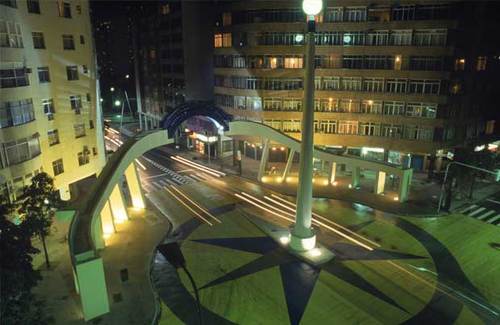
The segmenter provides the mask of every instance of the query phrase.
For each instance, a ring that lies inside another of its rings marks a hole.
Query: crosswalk
[[[460,212],[468,216],[489,224],[500,226],[500,205],[497,207],[489,205],[486,201],[486,204],[473,204],[461,210]]]

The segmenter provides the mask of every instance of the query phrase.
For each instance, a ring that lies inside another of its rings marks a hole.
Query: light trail
[[[105,136],[105,139],[118,146],[119,147],[122,145],[120,144],[113,139],[107,136]]]
[[[219,174],[208,169],[203,168],[198,166],[193,163],[188,161],[184,161],[177,158],[178,157],[171,156],[170,158],[180,163],[188,165],[199,170],[207,173],[217,177],[221,177],[223,176]]]
[[[147,170],[147,169],[144,164],[143,164],[139,161],[140,160],[136,158],[135,161],[143,170]]]
[[[211,168],[197,163],[191,161],[183,157],[177,155],[176,158],[181,160],[199,167],[204,169],[209,170],[222,176],[226,176],[226,174],[217,170]]]
[[[333,221],[314,212],[312,212],[312,215],[326,222],[336,226],[349,233],[352,235],[364,240],[375,246],[380,247],[381,247],[381,245],[377,243],[372,241],[364,236],[360,235],[353,231],[341,225],[336,223]],[[285,207],[287,208],[291,210],[295,213],[296,209],[296,204],[280,197],[274,194],[271,194],[271,196],[285,203],[290,205],[291,207]],[[285,206],[268,197],[269,196],[265,196],[263,197],[282,206]]]
[[[166,185],[165,187],[163,188],[175,198],[189,210],[205,222],[211,226],[213,226],[214,225],[200,214],[193,209],[183,201],[171,191],[169,189]]]
[[[106,130],[115,134],[119,135],[120,133],[116,130],[115,129],[110,127],[106,127]]]
[[[328,225],[313,218],[312,222],[329,230],[350,241],[370,251],[373,251],[373,248],[348,235]],[[281,210],[275,207],[274,207],[267,203],[244,192],[240,192],[244,195],[251,198],[256,201],[262,204],[270,207],[287,215],[292,216],[294,217],[290,222],[294,222],[294,220],[295,216],[294,214],[288,213]],[[262,208],[262,207],[254,203],[252,203],[253,205],[257,207]]]
[[[275,215],[280,218],[287,220],[291,222],[294,222],[294,220],[290,218],[285,217],[273,211],[261,206],[257,206],[260,208],[263,209],[263,210]],[[251,204],[256,206],[255,203],[243,196],[237,193],[235,194],[234,195],[240,199],[245,201]]]
[[[220,220],[214,216],[207,210],[199,205],[194,201],[188,197],[180,190],[174,187],[170,187],[177,192],[181,195],[187,200],[197,207],[207,215],[219,223],[222,223],[221,220]]]

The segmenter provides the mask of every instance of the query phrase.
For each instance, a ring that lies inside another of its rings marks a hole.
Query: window
[[[0,128],[4,128],[12,126],[20,125],[35,120],[35,116],[33,106],[33,102],[31,98],[29,99],[18,100],[14,101],[0,102]]]
[[[338,111],[341,112],[352,113],[356,113],[360,112],[360,103],[358,100],[346,99],[341,99],[340,102]]]
[[[318,133],[335,134],[337,130],[336,131],[337,122],[334,120],[320,120],[318,124],[317,122],[315,129],[315,132]]]
[[[88,73],[88,69],[87,65],[82,65],[82,69],[84,74],[87,74]]]
[[[60,143],[58,131],[59,130],[55,129],[53,130],[49,130],[47,134],[48,134],[48,138],[49,146],[52,146]]]
[[[395,55],[394,60],[394,70],[401,70],[402,64],[402,55]]]
[[[413,20],[415,17],[415,6],[413,5],[409,5],[405,6],[399,6],[392,9],[392,20],[400,21],[407,20]]]
[[[384,90],[384,80],[381,78],[367,78],[363,79],[363,91],[376,92],[383,92]]]
[[[363,56],[357,55],[359,56],[355,56],[345,55],[347,56],[343,56],[343,64],[342,68],[349,69],[362,69],[363,67]]]
[[[282,103],[281,98],[264,98],[264,110],[273,111],[280,111],[281,109]]]
[[[66,18],[70,18],[72,17],[71,12],[71,7],[70,3],[69,3],[58,1],[59,12],[59,16],[62,17]]]
[[[21,48],[23,47],[23,43],[21,29],[21,25],[10,21],[0,20],[0,47]]]
[[[404,115],[405,111],[404,110],[405,106],[404,102],[392,101],[387,101],[383,103],[383,114],[386,115]]]
[[[50,82],[50,78],[49,69],[48,67],[38,67],[37,70],[38,70],[38,74],[39,82],[42,83],[46,83]]]
[[[336,45],[342,45],[342,36],[341,32],[318,32],[317,34],[316,32],[315,43],[317,45],[331,45],[329,46]]]
[[[439,94],[440,88],[440,80],[410,80],[409,83],[409,92],[412,93],[433,94]]]
[[[386,90],[387,92],[396,93],[404,93],[406,92],[407,80],[405,79],[388,79],[386,83]]]
[[[75,138],[77,138],[84,137],[86,135],[85,128],[85,124],[83,123],[79,123],[81,124],[74,124],[74,128]]]
[[[54,176],[56,176],[60,174],[64,173],[63,159],[59,159],[52,162],[53,172]]]
[[[380,134],[380,124],[378,124],[370,122],[361,122],[359,126],[359,129],[360,135],[371,136],[379,136]]]
[[[303,67],[303,61],[302,57],[285,57],[284,62],[284,68],[299,68],[299,69]]]
[[[45,47],[44,36],[42,32],[32,32],[33,44],[35,49],[45,49]]]
[[[16,69],[12,69],[0,70],[0,88],[9,88],[20,87],[29,85],[29,80],[26,68],[18,68]]]
[[[300,111],[302,108],[302,101],[301,99],[297,99],[285,98],[283,100],[283,110],[286,111]]]
[[[338,22],[343,21],[343,9],[342,7],[339,7],[335,8],[329,8],[325,11],[324,16],[324,21],[327,22]]]
[[[366,69],[393,69],[393,64],[394,60],[392,56],[378,55],[368,55],[370,56],[365,56],[363,62],[363,68]]]
[[[365,33],[363,32],[344,32],[343,37],[343,44],[344,46],[357,45],[364,45],[365,41]]]
[[[40,146],[38,133],[31,136],[2,144],[3,152],[5,156],[6,164],[8,166],[14,165],[31,159],[39,155],[40,153]]]
[[[75,45],[73,35],[62,35],[63,43],[63,49],[66,50],[73,50],[75,49]]]
[[[85,44],[85,40],[84,35],[80,35],[80,44]]]
[[[83,14],[82,13],[82,9],[81,5],[76,5],[76,10],[79,15]]]
[[[344,21],[357,22],[366,20],[366,14],[367,12],[365,7],[346,7],[344,10]]]
[[[71,81],[73,80],[77,80],[79,79],[78,75],[78,71],[77,66],[68,66],[66,67],[67,73],[67,80]]]
[[[321,90],[339,90],[340,88],[340,77],[323,77],[321,80]]]
[[[477,59],[476,70],[479,71],[485,71],[486,69],[487,57],[485,56],[479,56]]]
[[[91,97],[90,93],[87,93],[86,96],[86,100],[87,102],[91,102]]]
[[[89,129],[94,129],[94,124],[93,120],[89,120]]]
[[[412,37],[412,31],[410,30],[392,30],[390,34],[390,44],[400,46],[411,45]]]
[[[214,37],[214,47],[217,48],[221,48],[223,43],[222,42],[222,34],[215,34]]]
[[[454,70],[457,71],[464,71],[465,67],[465,59],[463,58],[457,58],[456,60],[455,58]]]
[[[55,113],[54,102],[53,104],[53,99],[45,99],[43,100],[42,101],[42,105],[43,111],[47,116],[49,120],[52,120],[53,118],[53,114]]]
[[[322,99],[320,100],[319,109],[315,109],[318,111],[325,112],[333,112],[338,111],[338,100],[331,97],[327,99]]]
[[[92,150],[94,156],[97,156],[98,153],[96,147],[93,147]]]
[[[409,116],[413,117],[417,117],[436,118],[437,104],[429,103],[407,103],[406,108],[406,115]]]
[[[225,26],[230,26],[232,23],[232,17],[231,12],[224,12],[222,15],[222,25]]]
[[[247,97],[246,100],[246,109],[248,109],[258,111],[262,110],[262,101],[260,97]]]
[[[381,101],[367,100],[363,100],[361,103],[361,111],[362,113],[371,114],[382,114],[382,103]]]
[[[381,135],[385,137],[400,138],[402,129],[401,125],[383,124],[381,128],[382,128],[382,133]]]
[[[170,12],[170,5],[168,4],[162,4],[159,9],[161,15],[168,15]]]
[[[342,89],[346,91],[360,91],[361,89],[361,78],[359,77],[343,77],[342,80]]]
[[[70,97],[70,102],[72,110],[76,110],[75,111],[76,114],[80,114],[80,110],[82,107],[81,95],[73,95],[71,96]]]
[[[338,134],[354,135],[358,133],[358,121],[345,121],[341,120],[340,122],[339,120]]]
[[[78,155],[78,160],[79,166],[81,166],[85,165],[89,163],[89,156],[90,152],[85,146],[84,149],[82,152],[78,152],[77,157]]]
[[[367,34],[366,45],[377,46],[388,45],[389,41],[389,31],[385,30],[374,30],[376,31],[372,31]]]
[[[415,30],[413,44],[419,46],[442,46],[446,45],[447,29],[440,29],[430,30],[424,29],[426,30]]]
[[[403,138],[413,140],[422,140],[427,141],[432,140],[433,134],[433,129],[427,127],[423,127],[414,125],[408,125],[410,126],[405,126],[403,134]]]
[[[222,38],[222,47],[231,47],[232,45],[232,34],[230,33],[223,33]]]
[[[441,71],[443,67],[443,57],[429,56],[414,56],[410,57],[410,70],[431,71]]]
[[[13,8],[17,8],[17,4],[16,0],[0,0],[0,5],[3,5],[8,6]]]
[[[27,8],[29,13],[33,13],[40,14],[40,7],[39,0],[27,0]]]
[[[283,132],[294,133],[300,132],[301,129],[300,120],[284,120],[283,123]]]

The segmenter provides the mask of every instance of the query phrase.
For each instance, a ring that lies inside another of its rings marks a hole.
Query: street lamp
[[[119,100],[115,100],[114,103],[115,106],[117,107],[121,105],[121,101]]]
[[[302,117],[302,126],[301,147],[299,169],[298,184],[296,202],[297,206],[295,223],[291,231],[290,241],[289,245],[292,250],[300,252],[308,251],[316,246],[316,236],[314,231],[311,226],[312,222],[312,189],[313,167],[313,155],[314,145],[313,141],[314,131],[314,72],[315,36],[315,15],[319,14],[322,9],[322,0],[304,0],[302,6],[304,11],[307,16],[307,31],[305,39],[305,51],[304,56],[305,62],[304,85],[304,101]]]
[[[114,87],[110,87],[110,91],[113,92],[115,91],[115,88]]]
[[[127,73],[125,76],[126,79],[129,79],[130,77],[129,73],[128,75]]]

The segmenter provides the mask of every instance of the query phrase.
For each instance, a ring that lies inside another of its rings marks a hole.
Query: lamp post
[[[302,117],[302,125],[301,148],[299,168],[299,174],[296,203],[297,207],[295,223],[291,230],[290,243],[290,249],[300,252],[309,250],[315,247],[316,243],[316,236],[311,226],[312,222],[312,188],[313,166],[313,153],[314,145],[313,141],[314,131],[314,64],[315,42],[315,15],[319,14],[322,9],[322,0],[304,0],[302,6],[304,11],[307,16],[307,31],[305,39],[305,51],[304,56],[305,62],[304,85],[304,101]]]

